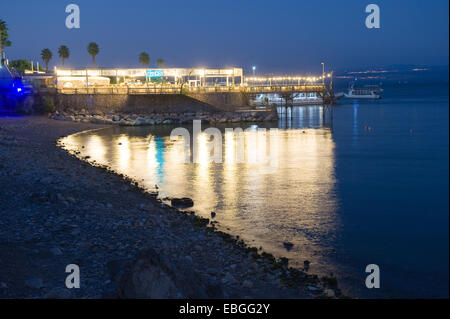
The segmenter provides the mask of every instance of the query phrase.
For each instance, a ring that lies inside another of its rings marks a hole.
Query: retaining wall
[[[165,113],[207,112],[209,113],[230,112],[234,112],[236,108],[245,106],[247,105],[245,96],[242,93],[234,92],[216,93],[198,93],[186,95],[181,94],[141,95],[111,94],[98,94],[94,95],[82,94],[60,94],[53,96],[57,109],[61,111],[72,110],[84,110],[91,113],[107,113],[140,114]]]

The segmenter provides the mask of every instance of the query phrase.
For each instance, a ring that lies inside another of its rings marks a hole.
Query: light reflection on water
[[[76,134],[65,138],[63,142],[69,150],[80,151],[80,157],[90,156],[90,160],[107,166],[138,181],[143,186],[153,192],[158,184],[160,197],[191,197],[194,201],[196,214],[209,218],[211,213],[215,211],[219,229],[239,236],[252,246],[263,247],[265,251],[290,258],[293,265],[302,266],[304,260],[311,260],[311,272],[326,274],[336,270],[323,259],[333,251],[330,241],[335,235],[340,224],[337,214],[337,197],[335,193],[335,146],[331,126],[323,116],[327,111],[322,106],[297,107],[282,116],[276,127],[280,127],[276,139],[276,146],[270,150],[276,153],[277,165],[276,170],[264,170],[268,164],[249,160],[253,155],[260,158],[265,155],[266,149],[255,148],[255,131],[246,131],[240,135],[229,132],[224,133],[224,127],[220,127],[223,134],[223,164],[211,162],[209,158],[208,137],[204,134],[198,135],[198,150],[195,163],[185,163],[183,138],[174,141],[169,138],[172,127],[116,127]],[[241,162],[236,160],[239,149],[238,145],[243,145],[247,161]],[[285,240],[294,243],[293,249],[288,252],[282,247]],[[244,145],[237,142],[244,141]]]

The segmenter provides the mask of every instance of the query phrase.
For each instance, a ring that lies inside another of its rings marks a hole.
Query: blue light
[[[12,112],[26,100],[27,96],[31,95],[32,91],[30,86],[26,86],[20,77],[12,75],[7,66],[3,65],[3,61],[0,61],[0,112],[8,114]]]
[[[162,70],[147,70],[146,73],[146,77],[149,78],[155,77],[156,78],[160,78],[164,76],[164,71]]]

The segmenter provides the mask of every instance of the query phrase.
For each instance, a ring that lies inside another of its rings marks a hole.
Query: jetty
[[[268,106],[272,104],[293,105],[329,104],[333,103],[332,82],[332,73],[315,76],[245,76],[242,68],[175,68],[153,69],[146,68],[130,69],[117,69],[95,68],[75,69],[55,68],[51,74],[25,74],[24,79],[33,85],[34,90],[41,95],[52,95],[63,101],[86,99],[92,104],[108,100],[127,99],[143,101],[158,100],[166,105],[172,100],[172,105],[187,98],[211,105],[216,108],[226,111],[236,111],[240,109],[258,106]]]

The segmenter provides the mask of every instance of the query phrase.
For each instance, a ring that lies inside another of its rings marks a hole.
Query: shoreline
[[[43,117],[22,117],[0,118],[0,187],[5,189],[0,198],[6,205],[0,209],[2,216],[0,220],[0,260],[7,260],[6,266],[0,267],[0,298],[114,298],[147,297],[132,279],[143,274],[142,264],[150,260],[155,268],[163,267],[170,278],[173,268],[184,274],[183,278],[171,277],[177,293],[168,297],[247,298],[295,298],[340,297],[335,278],[320,278],[305,271],[288,267],[287,259],[276,260],[273,256],[253,247],[248,247],[240,240],[220,231],[216,231],[208,219],[199,218],[193,213],[184,213],[163,203],[156,196],[136,186],[132,180],[105,167],[93,165],[60,148],[57,143],[61,137],[92,129],[100,129],[108,126],[68,121],[58,121]],[[81,289],[65,289],[65,266],[72,263],[80,265]],[[191,287],[199,283],[198,288]]]

